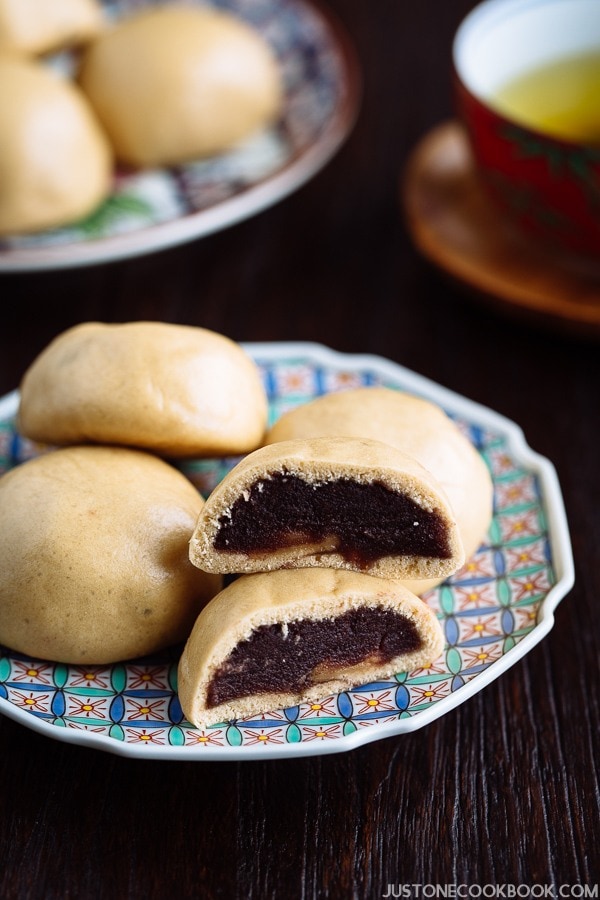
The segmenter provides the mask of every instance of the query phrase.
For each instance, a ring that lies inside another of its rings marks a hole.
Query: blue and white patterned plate
[[[479,449],[493,474],[496,507],[487,539],[460,571],[425,597],[444,625],[446,644],[443,654],[429,666],[302,705],[201,730],[194,729],[183,716],[175,688],[179,649],[151,657],[105,666],[71,666],[31,658],[0,648],[0,712],[48,736],[132,757],[192,760],[230,760],[303,756],[345,751],[369,742],[423,727],[471,697],[530,651],[552,629],[554,608],[573,585],[573,560],[562,498],[553,465],[528,447],[519,427],[501,416],[380,357],[342,355],[316,344],[275,343],[246,345],[261,368],[270,401],[271,422],[285,410],[329,392],[373,384],[382,384],[428,398],[444,408]],[[0,402],[0,473],[43,450],[22,438],[15,429],[16,391]],[[182,469],[206,496],[236,459],[186,461]]]
[[[246,218],[279,201],[305,183],[329,161],[351,130],[359,103],[359,75],[354,53],[342,28],[309,0],[182,0],[194,5],[210,5],[229,10],[252,24],[270,44],[280,64],[285,92],[284,107],[279,122],[227,153],[176,167],[134,172],[116,171],[112,194],[93,214],[75,225],[29,236],[0,238],[0,272],[60,268],[106,262],[159,250],[212,233]],[[103,0],[108,16],[115,18],[151,4],[157,0]],[[50,63],[68,71],[73,61],[68,53],[53,58]]]

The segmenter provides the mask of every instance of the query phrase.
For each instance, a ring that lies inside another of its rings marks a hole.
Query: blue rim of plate
[[[327,164],[350,133],[358,113],[361,91],[359,66],[350,39],[330,11],[313,0],[181,0],[192,5],[215,6],[231,12],[252,24],[271,46],[279,62],[284,84],[284,107],[279,121],[227,153],[175,167],[137,172],[116,170],[112,193],[102,205],[82,222],[34,235],[0,237],[0,272],[46,270],[104,263],[158,251],[194,240],[235,224],[275,204],[302,186]],[[157,0],[102,0],[108,16],[114,18],[152,4]],[[48,62],[64,72],[72,71],[76,55],[62,52]]]
[[[494,516],[486,541],[460,571],[424,597],[440,618],[447,641],[442,655],[428,667],[328,697],[321,701],[199,730],[185,721],[176,693],[176,671],[180,647],[163,654],[108,666],[71,666],[36,660],[0,647],[0,712],[29,728],[53,738],[130,757],[169,760],[249,760],[311,756],[347,751],[367,743],[422,728],[471,698],[528,653],[553,628],[555,607],[574,584],[574,569],[568,526],[554,465],[528,447],[521,429],[512,421],[380,356],[341,354],[316,343],[244,344],[260,367],[269,396],[271,422],[288,409],[328,392],[368,385],[381,384],[427,398],[444,408],[479,450],[491,470],[494,486]],[[0,473],[44,450],[21,437],[14,426],[19,394],[15,391],[0,400]],[[188,460],[180,467],[204,495],[208,493],[237,459]]]

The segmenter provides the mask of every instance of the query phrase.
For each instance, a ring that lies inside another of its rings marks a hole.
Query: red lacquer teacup
[[[588,143],[549,134],[538,126],[499,109],[498,94],[506,83],[528,71],[543,67],[563,58],[600,54],[600,0],[484,0],[464,19],[455,36],[453,55],[459,114],[467,129],[476,161],[484,183],[495,202],[529,233],[571,250],[600,258],[600,143]]]

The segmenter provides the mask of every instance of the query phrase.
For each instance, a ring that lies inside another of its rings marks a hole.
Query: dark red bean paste
[[[423,509],[410,498],[378,481],[363,483],[346,478],[312,484],[293,474],[275,473],[269,477],[258,480],[250,487],[248,499],[238,498],[231,508],[230,516],[221,516],[214,544],[216,550],[249,554],[260,554],[306,543],[318,543],[333,537],[335,551],[361,569],[388,555],[409,555],[447,559],[451,556],[446,525],[439,514]]]
[[[311,674],[317,665],[340,669],[355,665],[367,659],[378,665],[386,663],[401,654],[417,650],[423,645],[414,622],[403,614],[379,607],[362,607],[350,610],[335,618],[314,620],[306,619],[294,621],[286,624],[261,625],[245,640],[236,645],[228,657],[215,672],[207,689],[207,707],[212,708],[222,703],[246,696],[271,692],[298,692],[312,683]]]

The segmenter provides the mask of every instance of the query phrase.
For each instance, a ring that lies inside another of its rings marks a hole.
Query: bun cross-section
[[[230,472],[210,496],[199,518],[190,546],[190,560],[202,570],[220,573],[245,573],[291,568],[324,567],[348,569],[387,578],[445,577],[460,568],[464,557],[462,544],[450,505],[434,478],[414,459],[378,441],[349,438],[317,438],[281,442],[250,453]]]
[[[320,699],[341,690],[433,663],[444,649],[442,629],[432,610],[400,584],[366,575],[330,569],[284,570],[239,577],[212,600],[200,613],[180,660],[178,675],[178,693],[185,715],[197,728]]]

